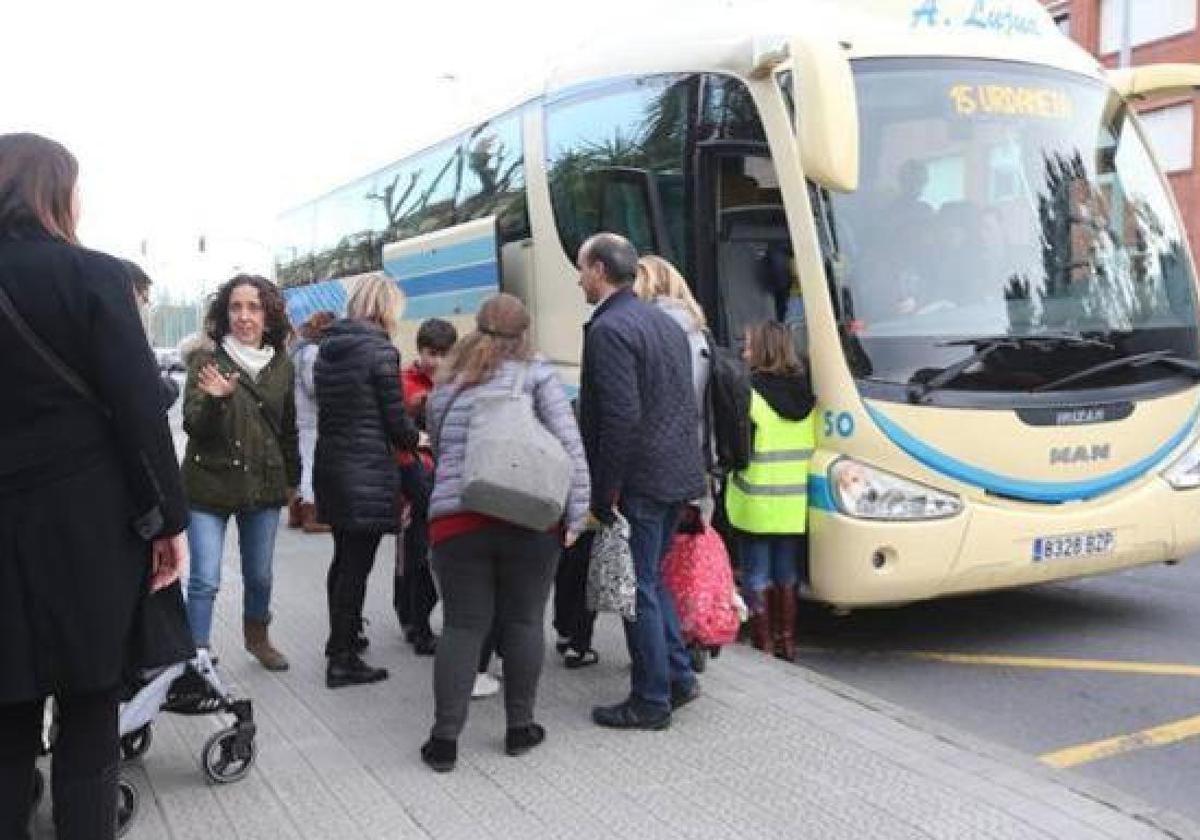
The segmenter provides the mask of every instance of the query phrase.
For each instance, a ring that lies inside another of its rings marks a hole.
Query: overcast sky
[[[575,0],[444,0],[436,3],[368,0],[308,3],[249,0],[185,4],[125,0],[74,4],[13,2],[5,11],[5,47],[0,57],[6,83],[0,99],[0,131],[32,130],[64,142],[80,158],[84,243],[142,261],[157,277],[159,287],[192,293],[202,277],[227,273],[234,264],[265,271],[277,212],[396,158],[513,96],[542,74],[548,59],[593,43],[600,32],[663,26],[664,37],[698,7],[745,7],[765,0],[607,0],[594,6]],[[207,258],[196,255],[196,239],[204,233],[210,246]],[[141,240],[148,241],[148,258],[140,257]]]

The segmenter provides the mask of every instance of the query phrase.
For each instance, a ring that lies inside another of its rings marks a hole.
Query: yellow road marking
[[[910,656],[921,659],[956,664],[996,667],[1007,667],[1052,670],[1064,670],[1171,676],[1200,677],[1200,666],[1181,664],[1037,657],[968,654],[933,652],[912,652]]]
[[[1200,666],[1183,664],[1061,658],[914,651],[895,654],[919,659],[959,665],[1114,673],[1162,676],[1200,677]],[[1041,762],[1057,768],[1070,768],[1146,748],[1169,745],[1200,735],[1200,715],[1128,734],[1049,752],[1038,757]],[[814,652],[833,652],[828,649],[808,648]]]
[[[1168,745],[1200,735],[1200,716],[1165,724],[1130,734],[1063,749],[1044,754],[1039,757],[1042,762],[1058,768],[1069,768],[1145,748]]]

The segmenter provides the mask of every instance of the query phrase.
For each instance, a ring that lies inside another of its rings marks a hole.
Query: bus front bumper
[[[843,608],[896,605],[947,595],[971,593],[1104,574],[1153,563],[1181,559],[1200,549],[1200,490],[1177,492],[1157,477],[1134,489],[1086,503],[1046,506],[990,499],[964,498],[964,512],[950,519],[921,522],[875,522],[850,518],[834,511],[810,510],[810,583],[812,598]],[[1037,556],[1048,543],[1060,548],[1066,539],[1078,536],[1080,543],[1105,549],[1075,556]]]

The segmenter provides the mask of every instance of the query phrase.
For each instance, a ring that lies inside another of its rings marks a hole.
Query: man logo
[[[1050,450],[1050,462],[1052,466],[1091,463],[1110,460],[1111,456],[1111,444],[1100,444],[1100,445],[1055,447]]]

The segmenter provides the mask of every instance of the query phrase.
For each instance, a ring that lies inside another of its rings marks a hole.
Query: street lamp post
[[[1121,41],[1119,63],[1120,67],[1130,67],[1132,63],[1132,6],[1133,0],[1121,0]]]

